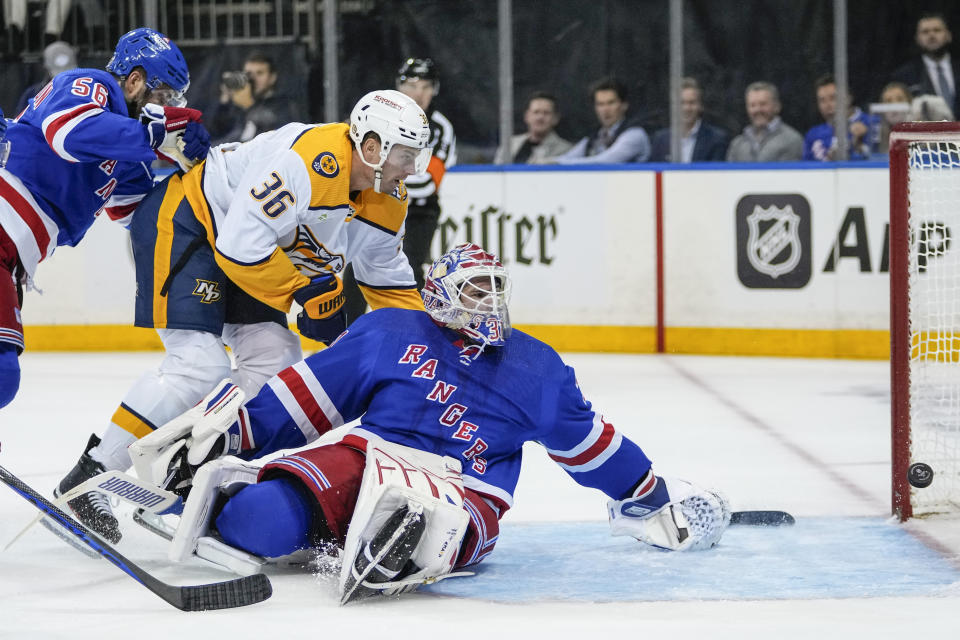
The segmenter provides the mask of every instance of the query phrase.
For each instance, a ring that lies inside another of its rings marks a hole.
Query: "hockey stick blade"
[[[753,511],[736,511],[731,514],[731,525],[752,526],[776,526],[791,525],[795,524],[795,519],[789,512],[773,510],[755,510]]]
[[[178,609],[185,611],[197,611],[232,608],[250,605],[263,601],[272,596],[272,587],[266,575],[258,574],[222,582],[202,585],[177,586],[162,582],[123,556],[114,548],[100,539],[6,469],[0,465],[0,479],[22,497],[63,527],[70,533],[162,599]]]

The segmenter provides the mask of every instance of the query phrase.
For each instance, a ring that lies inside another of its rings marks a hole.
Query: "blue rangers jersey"
[[[558,464],[579,484],[599,489],[616,500],[628,496],[652,465],[644,452],[592,409],[579,390],[573,372],[551,347],[515,329],[503,347],[490,347],[472,360],[458,333],[437,325],[425,311],[385,308],[361,316],[332,346],[277,374],[240,412],[239,421],[247,459],[310,443],[325,432],[360,417],[360,426],[353,428],[343,443],[374,434],[388,441],[461,460],[464,486],[486,496],[501,513],[511,506],[521,467],[522,445],[527,441],[539,441]]]
[[[137,204],[152,186],[153,178],[150,165],[156,157],[144,128],[137,120],[129,117],[123,92],[115,78],[105,70],[79,68],[60,73],[31,100],[26,108],[8,127],[6,136],[12,146],[6,169],[0,169],[0,224],[16,244],[21,261],[29,274],[33,274],[37,264],[52,253],[58,245],[77,245],[102,209],[113,219],[126,222]]]

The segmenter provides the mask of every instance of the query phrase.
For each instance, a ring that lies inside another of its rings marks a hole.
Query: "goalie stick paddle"
[[[63,527],[67,531],[168,603],[182,611],[197,611],[232,608],[250,605],[263,601],[272,596],[272,587],[266,575],[256,574],[232,580],[202,585],[175,586],[162,582],[123,556],[113,547],[99,539],[92,533],[0,465],[0,479],[17,493]]]
[[[731,525],[758,526],[774,526],[791,525],[795,524],[795,519],[789,512],[773,510],[755,510],[753,511],[736,511],[731,514]]]

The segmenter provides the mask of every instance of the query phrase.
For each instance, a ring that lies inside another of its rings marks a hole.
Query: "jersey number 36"
[[[262,202],[261,209],[264,214],[269,218],[275,218],[283,213],[289,205],[295,204],[296,200],[294,195],[288,190],[282,188],[284,184],[283,180],[276,171],[270,173],[271,180],[263,182],[263,188],[260,192],[255,188],[250,190],[250,195],[256,200]]]

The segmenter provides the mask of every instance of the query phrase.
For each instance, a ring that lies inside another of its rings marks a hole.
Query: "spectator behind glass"
[[[77,67],[76,52],[73,47],[66,42],[56,40],[45,48],[43,54],[43,60],[45,75],[41,81],[30,86],[23,93],[18,101],[14,114],[19,114],[27,107],[29,100],[39,93],[54,76],[63,71]]]
[[[914,96],[933,94],[943,98],[953,114],[957,113],[958,107],[957,100],[956,81],[960,73],[960,69],[948,50],[953,38],[942,13],[924,13],[917,22],[915,38],[921,54],[896,69],[891,76],[891,80],[903,83]]]
[[[555,128],[559,122],[560,116],[556,98],[549,93],[538,91],[529,96],[524,114],[524,122],[527,127],[526,133],[516,135],[511,138],[508,161],[517,164],[541,164],[567,151],[572,147],[572,143],[562,138],[556,133]]]
[[[837,159],[838,144],[833,125],[837,109],[837,87],[832,74],[826,74],[817,79],[815,86],[818,111],[825,122],[809,129],[805,136],[803,159],[811,161],[831,161]],[[848,130],[847,135],[850,160],[866,160],[870,154],[870,117],[858,107],[851,105],[853,98],[848,89]]]
[[[897,124],[907,121],[929,121],[954,120],[954,115],[942,97],[934,95],[923,95],[913,98],[908,89],[902,82],[891,82],[886,85],[881,94],[881,105],[871,105],[871,110],[879,114],[879,124],[875,149],[875,156],[886,156],[889,150],[889,138],[892,127]]]
[[[637,162],[645,162],[650,154],[650,144],[647,134],[638,122],[626,118],[629,105],[626,88],[620,81],[608,77],[590,87],[595,110],[600,126],[595,132],[579,141],[575,146],[565,153],[556,157],[553,161],[560,164],[591,164]]]
[[[209,128],[214,144],[237,141],[245,142],[259,134],[300,120],[299,110],[294,100],[277,92],[276,86],[278,78],[272,58],[255,51],[247,57],[242,72],[232,71],[225,72],[221,79],[219,105],[209,119]]]
[[[702,118],[703,110],[702,91],[696,79],[690,77],[682,78],[680,92],[682,137],[680,163],[724,161],[730,141],[729,134],[724,130],[705,122]],[[650,160],[656,162],[670,162],[671,138],[671,128],[663,128],[654,133]]]
[[[803,154],[803,137],[799,132],[782,122],[780,116],[781,106],[778,89],[773,84],[766,82],[754,82],[747,87],[745,94],[746,109],[750,124],[745,127],[742,134],[735,137],[731,143],[727,155],[727,162],[779,162],[800,160]]]

